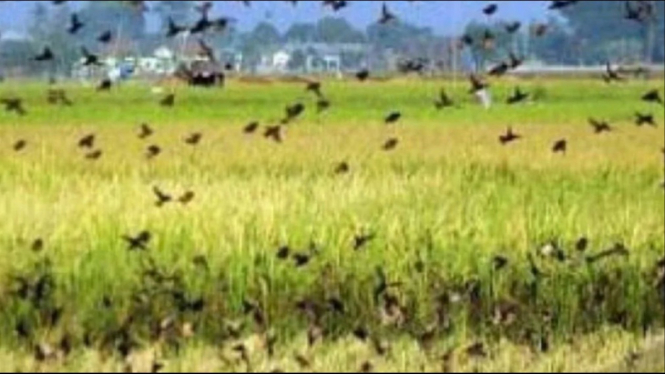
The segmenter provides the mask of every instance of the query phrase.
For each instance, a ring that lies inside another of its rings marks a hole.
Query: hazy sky
[[[417,1],[412,4],[405,1],[389,1],[389,6],[399,17],[417,25],[431,27],[438,33],[452,33],[460,30],[466,22],[472,19],[485,19],[480,10],[491,1],[441,1],[431,2]],[[323,8],[320,1],[301,1],[296,8],[283,1],[277,2],[253,1],[250,8],[246,8],[238,1],[215,1],[214,14],[222,14],[238,19],[240,29],[245,30],[252,27],[258,22],[267,18],[284,31],[293,22],[312,21],[334,13],[328,8]],[[511,20],[520,20],[526,22],[547,17],[549,1],[493,1],[499,5],[499,11],[495,17]],[[36,1],[2,1],[0,5],[0,30],[24,30],[26,22]],[[349,7],[337,13],[351,21],[355,26],[364,27],[376,20],[380,11],[381,3],[374,1],[350,1]],[[149,25],[153,28],[158,24],[153,16],[149,16]],[[69,1],[74,6],[80,6],[83,1]]]

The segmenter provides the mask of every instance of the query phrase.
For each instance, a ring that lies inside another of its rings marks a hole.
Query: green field
[[[607,86],[599,80],[577,81],[532,80],[495,82],[492,88],[497,104],[486,112],[473,103],[466,82],[405,79],[369,83],[326,81],[322,89],[333,105],[329,111],[317,115],[313,97],[301,83],[231,81],[223,91],[168,87],[163,90],[176,93],[175,108],[159,107],[160,97],[148,84],[129,84],[101,94],[92,87],[66,86],[73,107],[49,106],[44,84],[7,81],[0,88],[0,97],[22,97],[27,115],[0,112],[0,365],[0,370],[121,370],[131,363],[134,370],[147,370],[155,357],[169,370],[306,370],[293,356],[300,355],[311,361],[311,369],[357,371],[367,361],[377,370],[413,371],[532,370],[560,371],[609,369],[625,363],[624,358],[662,343],[664,304],[661,261],[664,255],[663,107],[639,101],[645,91],[664,88],[662,80]],[[309,106],[304,115],[286,128],[282,145],[241,131],[251,120],[274,126],[283,115],[285,105],[298,101]],[[177,198],[189,190],[196,195],[190,204],[172,202],[157,208],[152,189],[156,186]],[[516,84],[535,95],[535,101],[518,107],[502,104]],[[77,140],[90,133],[96,134],[96,148],[104,152],[97,161],[87,159]],[[147,230],[153,235],[145,251],[130,251],[124,237]],[[432,103],[443,86],[461,106],[437,111]],[[280,246],[311,259],[304,267],[277,257]],[[654,113],[659,127],[637,127],[633,122],[635,111]],[[607,119],[615,131],[594,135],[586,118]],[[497,139],[510,126],[525,138],[503,147]],[[382,118],[396,109],[404,115],[397,125],[384,126]],[[138,125],[147,122],[156,132],[149,139],[138,139]],[[542,246],[555,241],[564,260],[541,252]],[[592,259],[619,244],[630,254]],[[204,135],[199,146],[186,145],[183,139],[195,131]],[[568,139],[567,154],[552,154],[553,142]],[[375,234],[365,246],[354,251],[355,235]],[[144,152],[149,145],[159,145],[164,152],[149,161]],[[388,138],[399,138],[398,148],[386,153],[381,147]],[[352,335],[361,325],[370,332],[367,344]],[[276,339],[274,357],[269,357],[263,346],[270,337]],[[307,335],[321,331],[324,338],[309,347]],[[347,162],[351,171],[342,175],[334,173],[339,162]],[[575,246],[582,237],[588,238],[588,248],[579,251]],[[384,354],[376,347],[381,341],[393,346]],[[60,347],[63,339],[73,348],[67,356]],[[381,290],[379,272],[384,273],[389,286]],[[11,147],[21,139],[26,147],[17,153]],[[36,239],[43,239],[43,249],[31,249]],[[343,311],[330,308],[335,300],[343,303]],[[497,269],[497,256],[508,263]],[[484,349],[467,349],[480,342]]]

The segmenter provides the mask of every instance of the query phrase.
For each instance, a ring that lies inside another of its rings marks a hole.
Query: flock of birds
[[[159,267],[149,259],[142,275],[145,285],[135,292],[136,315],[131,315],[113,330],[100,335],[86,334],[81,338],[86,346],[110,349],[126,359],[138,346],[132,328],[142,318],[141,313],[150,310],[151,298],[166,297],[175,313],[149,322],[153,339],[178,344],[179,340],[194,334],[195,326],[187,320],[189,316],[204,313],[207,300],[190,296],[181,275]],[[50,266],[41,264],[34,273],[15,276],[17,286],[14,295],[19,299],[29,302],[44,317],[39,320],[49,328],[59,325],[64,309],[51,304],[56,284]],[[431,346],[433,341],[444,332],[451,322],[447,311],[452,304],[465,300],[474,308],[481,309],[480,282],[469,281],[459,287],[457,291],[444,294],[437,301],[437,322],[416,335],[424,350]],[[327,335],[323,322],[328,314],[343,315],[348,311],[345,302],[338,296],[319,301],[303,300],[297,302],[297,309],[308,321],[307,339],[309,347],[313,347]],[[404,326],[408,317],[406,309],[395,291],[402,284],[390,281],[381,268],[376,271],[376,286],[372,291],[373,300],[379,305],[382,324]],[[36,360],[43,361],[70,354],[75,338],[67,333],[54,345],[35,341],[35,327],[25,320],[19,320],[15,327],[16,336],[33,344]],[[279,144],[284,141],[283,130],[306,112],[306,105],[297,101],[284,109],[284,116],[277,124],[263,127],[258,121],[249,122],[242,130],[247,135],[261,131],[264,137]],[[171,38],[181,33],[202,34],[209,30],[222,29],[229,23],[227,18],[209,19],[212,2],[205,2],[197,7],[202,16],[193,26],[182,26],[169,19],[166,36]],[[246,298],[243,303],[243,312],[263,334],[265,347],[271,358],[278,338],[270,332],[265,311],[260,303]],[[275,256],[282,261],[292,261],[296,268],[307,267],[320,252],[315,243],[303,251],[296,251],[287,245],[279,247]],[[384,356],[390,352],[389,341],[371,332],[368,327],[359,325],[351,332],[358,340],[369,344],[377,355]],[[176,203],[187,205],[195,199],[195,193],[189,190],[175,195],[155,186],[152,190],[157,208]],[[500,326],[513,324],[518,319],[519,305],[496,305],[493,324]],[[133,235],[129,234],[122,237],[130,251],[147,252],[153,236],[148,230]],[[626,2],[626,18],[643,23],[650,16],[650,2]],[[98,160],[103,155],[94,132],[79,139],[77,146],[85,150],[85,159]],[[329,110],[332,104],[325,94],[321,82],[307,81],[305,90],[316,97],[317,112]],[[519,67],[524,61],[512,52],[507,59],[488,70],[488,76],[500,77]],[[586,262],[591,265],[611,256],[628,256],[629,252],[621,243],[607,250],[586,256]],[[566,262],[567,254],[556,242],[548,243],[539,250],[540,256]],[[6,111],[22,116],[28,113],[19,97],[0,98]],[[74,105],[63,89],[50,88],[46,100],[53,105]],[[376,237],[376,233],[362,232],[353,237],[353,251],[361,251]],[[433,103],[436,109],[454,108],[460,105],[442,89]],[[490,88],[487,80],[478,75],[471,75],[469,94],[476,94]],[[422,72],[428,63],[420,58],[403,62],[400,66],[402,72]],[[621,71],[608,64],[602,79],[609,84],[626,80]],[[484,343],[474,343],[463,350],[469,357],[486,357],[488,353]],[[589,124],[597,134],[613,131],[612,125],[603,120],[589,117]],[[652,113],[635,112],[636,126],[658,126]],[[507,145],[524,138],[511,127],[498,137],[500,144]],[[231,347],[251,371],[249,348],[241,342]],[[77,14],[73,14],[66,31],[76,35],[87,27]],[[506,103],[513,105],[528,101],[531,95],[517,87]],[[102,64],[99,56],[82,47],[83,65],[94,66]],[[382,25],[393,22],[399,18],[383,3],[379,20]],[[657,89],[644,94],[640,99],[646,102],[663,105],[663,100]],[[492,260],[493,272],[505,269],[509,263],[508,257],[496,256]],[[403,117],[401,111],[387,113],[383,120],[386,125],[396,125]],[[551,152],[565,154],[568,150],[567,139],[557,139],[552,146]],[[665,293],[665,259],[658,262],[658,285]],[[152,144],[146,147],[145,158],[154,159],[162,153],[160,145]],[[232,338],[241,338],[243,326],[228,324],[225,332]],[[138,138],[146,140],[156,132],[146,123],[139,127]],[[183,141],[190,146],[198,146],[204,134],[197,132],[187,136]],[[545,276],[529,254],[530,272],[537,281]],[[42,62],[54,60],[55,54],[48,46],[34,60]],[[158,104],[168,109],[176,104],[176,96],[172,92],[160,100]],[[311,359],[304,354],[296,354],[294,359],[302,369],[311,367]],[[349,5],[348,1],[322,1],[337,12]],[[399,144],[399,138],[391,137],[381,146],[384,151],[394,150]],[[560,9],[575,5],[576,1],[553,1],[549,9]],[[589,244],[588,238],[580,238],[575,247],[577,252],[584,254]],[[480,43],[491,49],[494,36],[488,29]],[[115,35],[106,30],[96,39],[101,43],[110,43]],[[24,138],[13,143],[13,151],[22,152],[29,144]],[[207,258],[199,256],[192,262],[201,269],[209,270]],[[449,371],[453,351],[448,351],[442,357],[444,371]],[[335,165],[335,173],[342,174],[351,171],[347,161]],[[499,10],[498,4],[490,4],[482,10],[485,15],[492,16]],[[142,1],[125,1],[140,11],[147,11],[147,5]],[[41,238],[32,243],[32,251],[41,252],[46,245]],[[361,82],[371,77],[371,71],[361,70],[354,76]],[[538,336],[539,350],[546,351],[549,344],[546,336]],[[97,88],[100,92],[112,89],[111,80],[105,80]],[[460,40],[461,47],[477,43],[466,34]],[[212,59],[215,53],[201,40],[202,52]],[[369,360],[362,364],[360,371],[371,372],[374,364]],[[113,308],[113,300],[105,296],[101,306],[105,309]],[[520,23],[508,24],[507,30],[512,33],[519,31]],[[536,36],[546,33],[546,25],[534,29]],[[152,368],[155,373],[164,367],[157,359]],[[420,259],[415,269],[422,271],[425,265]],[[252,2],[242,1],[249,7]],[[66,1],[53,1],[60,5]]]

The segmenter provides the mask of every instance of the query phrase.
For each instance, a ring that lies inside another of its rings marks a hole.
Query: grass
[[[640,103],[639,96],[651,87],[663,90],[663,82],[632,82],[612,89],[597,81],[528,81],[497,83],[493,90],[501,102],[516,83],[541,97],[535,103],[515,108],[500,104],[488,111],[479,110],[467,97],[465,83],[399,80],[380,83],[326,82],[324,88],[334,107],[320,116],[310,111],[288,128],[284,145],[272,144],[259,135],[247,136],[240,130],[250,119],[272,124],[283,115],[283,106],[298,100],[313,103],[300,84],[255,84],[232,82],[223,92],[176,88],[178,105],[172,109],[162,109],[148,86],[130,84],[108,94],[95,94],[91,88],[67,87],[73,108],[48,107],[41,84],[8,82],[0,88],[0,97],[14,95],[25,99],[26,117],[0,112],[0,200],[0,246],[4,260],[0,264],[0,345],[1,369],[29,368],[34,343],[56,344],[63,336],[71,336],[79,358],[47,363],[51,369],[119,368],[118,359],[106,364],[96,356],[115,352],[112,344],[132,316],[129,332],[139,351],[153,349],[182,368],[212,370],[226,366],[216,358],[230,342],[228,324],[244,320],[243,338],[269,330],[278,335],[282,366],[293,365],[292,352],[305,349],[303,333],[312,323],[293,307],[302,298],[322,305],[333,296],[345,301],[346,315],[325,314],[319,320],[329,339],[308,354],[327,362],[322,367],[356,371],[359,360],[384,361],[376,369],[414,370],[412,363],[422,362],[423,368],[441,369],[438,357],[450,348],[461,353],[471,342],[484,341],[492,355],[480,364],[482,369],[502,368],[523,349],[535,355],[516,370],[568,371],[581,361],[589,371],[600,366],[581,355],[625,356],[628,342],[644,343],[643,334],[662,332],[663,299],[656,286],[656,262],[663,258],[663,154],[664,134],[662,128],[638,128],[631,123],[635,110],[653,112],[662,127],[662,107]],[[392,291],[407,319],[400,325],[381,324],[382,303],[372,297],[378,267],[401,286]],[[348,353],[350,331],[359,324],[367,325],[374,335],[394,341],[393,357],[377,359],[371,351]],[[150,333],[158,323],[174,315],[179,327],[194,323],[195,335],[178,355],[172,341]],[[419,349],[417,338],[437,320],[437,298],[461,294],[463,303],[446,305],[447,322],[436,326],[435,348]],[[527,257],[550,239],[560,243],[568,255],[565,263],[535,255],[543,279],[530,274]],[[307,251],[313,242],[320,252],[301,270],[276,258],[277,248],[288,244],[294,251]],[[190,190],[197,194],[192,204],[154,207],[153,185],[178,195]],[[97,162],[85,160],[75,144],[82,135],[95,132],[104,156]],[[154,236],[146,253],[130,252],[121,237],[148,229]],[[628,258],[614,257],[590,266],[583,258],[611,247],[620,242],[631,250]],[[442,84],[462,103],[462,108],[437,112],[431,104]],[[242,299],[255,300],[265,312],[266,326],[257,325],[242,314]],[[17,276],[44,287],[41,297],[17,297]],[[617,131],[595,136],[585,122],[589,115],[609,120]],[[492,323],[503,305],[517,305],[519,324]],[[178,311],[177,291],[190,301],[201,297],[206,304],[202,312]],[[496,139],[510,125],[526,139],[503,148]],[[362,251],[353,251],[353,235],[363,232],[377,235]],[[152,124],[157,134],[147,141],[136,138],[136,126],[143,121]],[[568,155],[552,155],[550,145],[560,137],[570,140]],[[380,120],[391,110],[402,110],[405,119],[392,128]],[[193,149],[181,140],[195,130],[205,134],[201,145]],[[148,144],[160,144],[165,152],[150,162],[143,155]],[[384,140],[395,135],[401,143],[391,154],[380,150]],[[498,254],[510,260],[506,270],[492,271],[492,260]],[[581,235],[590,238],[590,247],[584,255],[573,248]],[[344,160],[352,166],[349,175],[334,175],[334,166]],[[18,338],[15,329],[20,322],[29,326],[29,338]],[[19,138],[29,142],[25,150],[16,154],[10,147]],[[44,250],[35,254],[29,247],[36,238],[44,239]],[[145,270],[176,278],[170,282],[145,276]],[[63,311],[58,323],[50,323],[49,314],[61,307]],[[257,354],[256,360],[267,368],[273,363]],[[576,344],[584,345],[577,355],[566,354]],[[93,348],[81,349],[87,334]]]

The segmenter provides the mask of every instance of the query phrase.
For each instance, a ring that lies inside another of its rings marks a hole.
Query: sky
[[[411,3],[404,1],[387,1],[389,8],[402,19],[413,24],[430,27],[438,34],[448,35],[458,33],[469,20],[485,20],[481,11],[487,4],[496,3],[500,7],[496,16],[502,19],[526,22],[545,19],[548,15],[548,1],[418,1]],[[357,27],[363,28],[377,20],[382,2],[374,1],[350,1],[349,7],[337,13],[322,6],[320,1],[301,1],[296,8],[285,2],[253,1],[250,8],[246,8],[238,1],[215,1],[214,14],[229,16],[237,19],[239,29],[245,31],[250,29],[259,22],[267,19],[283,31],[295,22],[311,22],[326,16],[337,15],[344,17]],[[9,30],[24,31],[32,9],[37,1],[2,1],[0,5],[0,30]],[[150,29],[158,28],[158,22],[154,16],[148,16]],[[73,7],[80,6],[84,1],[68,1]]]

